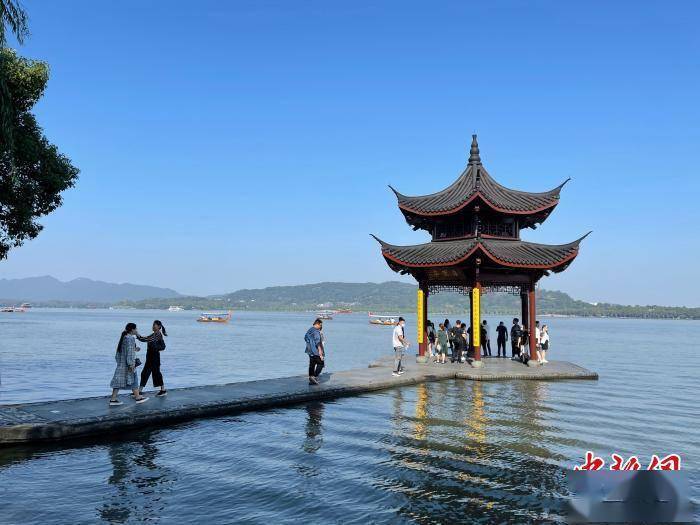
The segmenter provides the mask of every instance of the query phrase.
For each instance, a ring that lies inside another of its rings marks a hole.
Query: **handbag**
[[[164,340],[162,336],[154,342],[154,346],[156,350],[160,351],[164,351],[166,347],[165,341]]]

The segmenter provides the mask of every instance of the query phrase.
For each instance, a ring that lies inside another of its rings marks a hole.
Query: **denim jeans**
[[[397,372],[401,370],[401,363],[403,355],[404,349],[403,345],[400,347],[394,347],[395,354],[394,361],[394,371]]]

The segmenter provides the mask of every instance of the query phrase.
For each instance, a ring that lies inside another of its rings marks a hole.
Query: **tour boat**
[[[181,306],[169,306],[168,311],[173,312],[179,312],[184,310],[185,309]]]
[[[226,313],[202,313],[197,320],[197,322],[227,323],[231,318],[231,313],[230,311]]]
[[[399,316],[395,315],[379,315],[373,314],[370,312],[368,313],[369,319],[369,323],[374,325],[393,326],[397,326]]]
[[[351,314],[353,310],[349,309],[338,309],[333,312],[336,314]]]
[[[14,306],[9,306],[0,308],[0,312],[7,313],[19,313],[26,312],[27,306],[26,308],[23,303],[23,305],[18,307]]]
[[[317,313],[317,317],[322,320],[332,320],[333,316],[331,311],[321,311]]]

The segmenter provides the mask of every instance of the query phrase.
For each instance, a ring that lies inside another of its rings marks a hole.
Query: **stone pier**
[[[508,380],[545,380],[598,379],[598,374],[570,362],[552,361],[542,367],[529,367],[509,359],[485,358],[483,367],[473,368],[467,364],[418,364],[406,358],[406,372],[397,378],[391,375],[392,359],[388,357],[373,363],[367,368],[322,374],[320,386],[310,386],[306,375],[218,385],[171,389],[163,399],[152,396],[146,403],[136,405],[126,393],[119,397],[125,404],[115,407],[108,406],[108,396],[35,403],[0,406],[0,446],[15,444],[58,440],[109,433],[116,430],[164,425],[200,418],[283,406],[315,400],[336,398],[431,381],[454,379],[485,381]]]

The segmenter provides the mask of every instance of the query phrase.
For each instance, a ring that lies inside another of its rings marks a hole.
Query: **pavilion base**
[[[481,368],[485,365],[484,364],[482,360],[472,360],[471,359],[470,364],[472,368]]]
[[[530,359],[527,364],[528,367],[538,367],[543,366],[535,359]]]
[[[421,364],[425,364],[429,362],[429,356],[425,355],[421,356],[422,355],[417,355],[416,358],[416,362]]]

